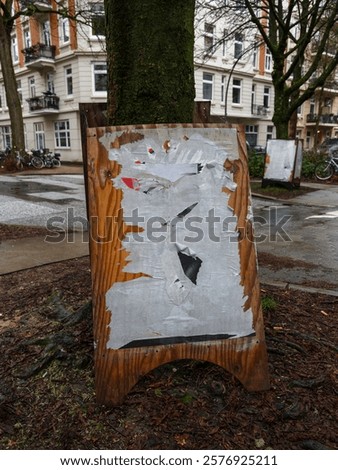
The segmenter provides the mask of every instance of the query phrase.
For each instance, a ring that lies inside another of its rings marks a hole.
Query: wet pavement
[[[87,216],[85,206],[85,199],[84,178],[82,173],[78,174],[28,175],[25,174],[13,175],[0,175],[0,189],[1,193],[0,206],[0,223],[11,224],[46,227],[50,221],[55,219],[64,220],[64,223],[60,223],[60,228],[67,230],[77,230],[79,223],[75,223],[76,220],[81,221],[81,230],[87,230]]]
[[[315,285],[321,283],[335,284],[338,291],[338,203],[335,209],[317,205],[311,206],[300,203],[288,205],[280,203],[271,206],[271,201],[256,199],[254,203],[255,231],[257,251],[269,254],[274,257],[290,259],[294,262],[292,267],[284,268],[280,265],[268,267],[260,266],[261,276],[271,281],[300,284],[306,283]]]
[[[54,169],[49,173],[0,175],[0,223],[9,224],[46,227],[54,231],[49,238],[37,237],[31,239],[3,241],[0,245],[0,275],[48,263],[86,255],[89,253],[88,243],[84,180],[81,166]],[[338,292],[338,185],[324,185],[312,184],[317,190],[286,201],[280,201],[253,196],[253,211],[257,252],[271,255],[276,260],[281,257],[293,260],[293,266],[286,268],[276,265],[259,267],[261,283],[306,284],[327,283]],[[56,239],[55,228],[61,232]]]

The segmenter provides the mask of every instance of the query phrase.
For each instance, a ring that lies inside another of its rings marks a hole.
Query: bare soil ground
[[[90,266],[88,256],[2,276],[0,280],[1,307],[0,312],[0,449],[282,449],[337,449],[337,406],[338,402],[337,365],[337,324],[338,298],[280,289],[262,285],[262,294],[271,383],[270,391],[250,394],[227,372],[212,364],[192,361],[183,361],[160,367],[141,379],[119,407],[111,408],[97,405],[95,401],[92,328],[89,309],[81,322],[76,320],[81,309],[91,298]]]

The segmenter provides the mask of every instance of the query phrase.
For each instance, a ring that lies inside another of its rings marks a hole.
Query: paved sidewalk
[[[46,241],[46,237],[37,237],[9,240],[4,241],[0,243],[0,275],[7,274],[48,264],[89,255],[88,232],[76,232],[70,234],[62,233],[59,241],[50,242]]]

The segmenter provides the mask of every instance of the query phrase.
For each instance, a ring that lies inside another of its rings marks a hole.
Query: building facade
[[[248,143],[252,146],[265,147],[267,139],[275,137],[272,114],[274,99],[274,91],[271,80],[272,62],[271,56],[264,44],[256,45],[254,33],[245,35],[239,32],[234,34],[232,38],[227,38],[227,23],[225,18],[221,17],[216,21],[210,21],[207,15],[201,12],[202,21],[197,17],[195,32],[195,65],[196,101],[207,100],[211,101],[211,119],[244,125]]]
[[[87,3],[88,16],[90,19],[87,25],[51,12],[64,7],[71,12],[75,10],[75,0],[69,0],[64,4],[50,0],[25,0],[16,6],[21,9],[31,2],[39,8],[39,12],[31,17],[20,17],[12,34],[12,55],[22,107],[25,131],[26,149],[47,148],[60,152],[63,161],[82,161],[80,122],[79,107],[81,103],[97,103],[106,101],[107,78],[107,66],[104,45],[104,10],[103,3]],[[0,148],[11,147],[11,129],[6,96],[1,73],[0,74]]]
[[[104,2],[81,0],[67,0],[63,2],[51,0],[22,0],[15,5],[20,10],[33,3],[40,11],[31,17],[20,16],[17,20],[12,35],[12,56],[16,74],[18,91],[21,99],[27,149],[46,148],[60,152],[63,161],[82,162],[80,118],[81,104],[106,103],[107,75],[104,28]],[[202,12],[197,15],[195,34],[195,71],[196,101],[210,102],[211,121],[236,123],[244,125],[248,143],[252,146],[265,147],[267,140],[276,136],[272,120],[274,101],[274,91],[271,80],[272,58],[264,44],[255,45],[255,37],[238,33],[225,40],[227,24],[224,19],[212,20]],[[304,140],[304,147],[309,148],[328,137],[338,137],[338,91],[335,86],[318,91],[311,101],[304,104],[299,111],[297,130],[298,137]],[[0,70],[0,149],[11,147],[11,128],[2,74]],[[71,12],[85,10],[87,21],[76,22],[63,15],[55,14],[55,10],[63,8]]]

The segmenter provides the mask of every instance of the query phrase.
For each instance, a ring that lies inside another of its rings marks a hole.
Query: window
[[[258,58],[258,49],[256,45],[253,50],[252,63],[252,64],[254,68],[257,68]]]
[[[315,114],[315,99],[313,96],[310,100],[310,114]]]
[[[204,26],[204,49],[207,55],[208,54],[213,54],[214,50],[214,40],[215,26],[209,23],[205,23]]]
[[[70,39],[70,35],[69,20],[70,19],[61,17],[59,20],[60,30],[60,40],[61,44],[63,44],[68,43]]]
[[[6,91],[4,85],[3,85],[1,89],[1,105],[0,107],[3,108],[7,108],[7,102]]]
[[[256,85],[254,84],[252,85],[251,100],[251,107],[253,113],[254,107],[255,103],[256,105]]]
[[[240,58],[243,52],[243,42],[244,38],[242,34],[241,33],[237,33],[235,34],[234,47],[234,58],[238,59],[239,58]]]
[[[106,93],[107,89],[107,63],[94,63],[93,66],[93,85],[94,93]]]
[[[309,148],[311,143],[311,131],[307,131],[306,136],[306,147]]]
[[[29,96],[30,98],[34,98],[36,95],[35,77],[33,76],[29,77],[28,78],[28,82]]]
[[[1,126],[1,130],[2,146],[3,149],[10,148],[12,147],[12,141],[11,130],[11,126]]]
[[[51,39],[50,22],[48,21],[44,21],[42,24],[42,43],[48,46],[52,45],[51,44]]]
[[[18,62],[19,58],[18,53],[18,48],[17,37],[15,36],[11,38],[11,46],[12,58],[14,63]]]
[[[331,112],[332,104],[332,99],[330,98],[325,98],[324,101],[324,106],[326,109],[327,107],[330,112]]]
[[[222,54],[224,58],[227,54],[226,55],[227,44],[228,30],[224,29],[223,33],[222,48]]]
[[[70,143],[70,129],[69,122],[70,121],[67,120],[63,121],[58,121],[54,122],[55,138],[55,147],[58,148],[70,148],[71,144]]]
[[[266,86],[264,87],[263,98],[263,105],[265,108],[269,108],[270,106],[270,92],[271,88]]]
[[[49,92],[53,94],[55,93],[54,80],[54,74],[52,73],[47,73],[46,78],[46,90]]]
[[[203,99],[211,101],[213,97],[213,74],[208,73],[204,72],[203,75]]]
[[[232,91],[232,103],[235,104],[241,104],[241,97],[242,81],[241,79],[233,78]]]
[[[271,52],[267,49],[266,48],[265,55],[265,70],[267,71],[271,71],[272,69],[272,59]]]
[[[245,131],[246,139],[250,146],[253,147],[257,146],[258,138],[258,125],[246,125],[245,127]]]
[[[245,5],[244,0],[235,0],[235,6],[236,10],[241,10],[245,9]]]
[[[267,128],[267,140],[271,140],[273,137],[273,127],[272,125],[268,125]]]
[[[91,16],[91,35],[94,36],[105,36],[106,34],[105,19],[105,15],[104,4],[102,3],[92,3],[90,4]]]
[[[225,101],[225,91],[226,77],[223,75],[221,78],[221,102],[224,103]]]
[[[23,34],[24,36],[24,44],[25,48],[27,48],[31,47],[32,43],[31,42],[31,38],[30,31],[29,29],[25,29]]]
[[[45,147],[45,137],[44,126],[43,122],[33,123],[35,139],[35,148],[38,149],[44,149]]]
[[[21,80],[17,80],[17,90],[18,94],[21,104],[23,103],[22,85],[22,84]]]
[[[72,68],[73,67],[69,66],[65,68],[65,75],[66,89],[66,93],[68,96],[72,96],[73,94],[73,83]]]

